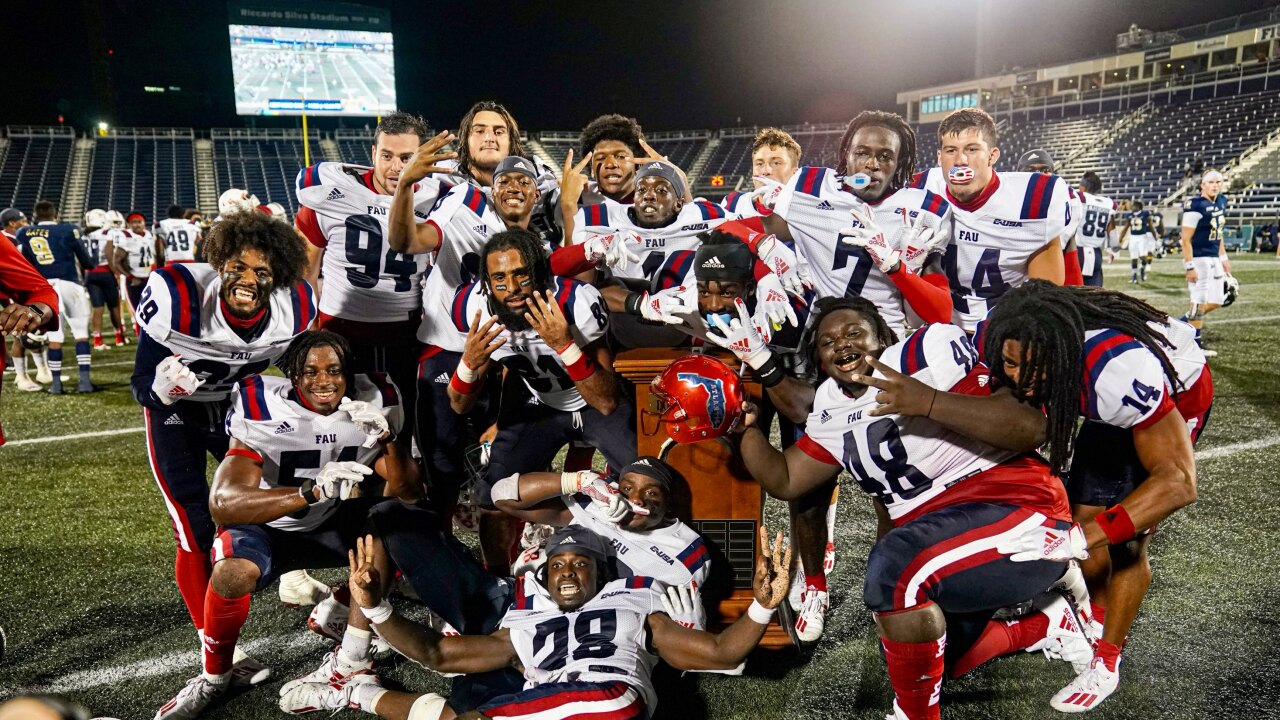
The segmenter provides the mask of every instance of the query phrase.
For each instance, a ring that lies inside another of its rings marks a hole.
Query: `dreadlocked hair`
[[[309,330],[301,333],[293,338],[277,365],[294,384],[302,377],[308,356],[311,350],[322,347],[331,347],[338,356],[342,366],[342,373],[346,381],[346,391],[348,395],[355,390],[355,374],[352,359],[352,350],[347,340],[342,336],[332,332],[323,330]]]
[[[492,298],[492,289],[489,281],[487,260],[490,255],[513,249],[518,251],[530,268],[532,283],[531,290],[550,291],[554,285],[548,255],[540,236],[529,230],[517,227],[491,235],[482,248],[480,272],[484,292]]]
[[[517,122],[509,111],[500,103],[490,100],[476,102],[461,119],[460,126],[456,134],[458,146],[458,172],[469,178],[473,177],[471,166],[473,162],[469,147],[469,139],[476,114],[483,111],[494,112],[502,117],[507,129],[509,140],[509,150],[508,155],[528,158],[520,139],[520,132]]]
[[[906,186],[911,182],[917,161],[917,149],[915,133],[909,124],[898,114],[880,111],[863,111],[851,120],[841,140],[837,157],[837,170],[840,175],[847,175],[850,170],[847,159],[853,143],[853,138],[860,129],[870,126],[881,127],[898,135],[900,144],[897,164],[889,190],[894,191]]]
[[[808,360],[810,379],[821,381],[826,379],[827,375],[820,362],[817,338],[822,322],[832,313],[842,310],[850,310],[858,313],[871,323],[882,348],[886,348],[899,342],[897,336],[884,319],[874,303],[862,297],[837,297],[832,296],[819,299],[811,307],[811,321],[801,340],[800,356]]]
[[[1047,441],[1051,470],[1059,474],[1064,471],[1071,456],[1084,386],[1084,338],[1086,331],[1109,329],[1131,336],[1144,345],[1156,356],[1171,387],[1177,392],[1181,384],[1165,350],[1169,340],[1147,323],[1167,324],[1168,316],[1145,302],[1118,292],[1092,287],[1065,287],[1041,280],[1030,280],[1005,294],[987,319],[983,332],[982,349],[996,384],[1013,389],[1019,398],[1032,398],[1043,407],[1048,420]],[[1024,354],[1016,384],[1006,373],[1002,359],[1004,343],[1010,339],[1018,342]]]
[[[226,262],[238,256],[245,248],[255,248],[266,256],[271,267],[274,288],[292,287],[303,280],[307,259],[304,241],[292,226],[260,212],[238,212],[227,216],[212,227],[208,236],[201,244],[204,260],[221,272]]]

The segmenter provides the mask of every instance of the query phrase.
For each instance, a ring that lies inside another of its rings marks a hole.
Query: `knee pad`
[[[429,693],[420,697],[412,704],[407,715],[408,720],[439,720],[446,706],[446,700],[443,696],[433,693]]]

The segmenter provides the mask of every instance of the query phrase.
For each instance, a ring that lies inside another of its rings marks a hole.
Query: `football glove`
[[[1065,562],[1072,559],[1083,560],[1088,557],[1088,546],[1083,529],[1079,523],[1075,523],[1070,528],[1065,530],[1039,525],[1013,538],[1003,540],[996,545],[997,552],[1010,556],[1010,561],[1023,562],[1043,560]]]
[[[669,586],[661,596],[662,605],[667,615],[678,624],[687,628],[702,629],[705,625],[706,615],[705,610],[696,586],[696,580],[687,585],[681,586]]]
[[[759,238],[754,237],[747,243],[758,257],[779,279],[785,291],[802,298],[806,289],[811,289],[813,285],[806,266],[800,263],[794,251],[774,235],[770,234]]]
[[[372,469],[360,463],[352,461],[330,461],[320,470],[315,479],[313,489],[314,494],[319,501],[332,499],[341,500],[346,500],[350,498],[353,490],[365,477],[373,473]]]
[[[641,298],[639,305],[640,315],[645,320],[670,324],[682,324],[683,320],[679,315],[683,314],[687,315],[696,311],[696,307],[692,307],[685,301],[686,287],[682,286],[666,289],[654,294],[644,293]]]
[[[902,252],[890,246],[883,233],[869,212],[861,212],[858,208],[850,211],[855,223],[854,227],[847,227],[839,230],[841,241],[864,249],[881,272],[888,274],[898,267]]]
[[[901,261],[909,271],[918,274],[928,259],[929,255],[945,246],[950,237],[950,229],[942,226],[931,228],[926,224],[926,211],[921,210],[912,224],[902,232],[900,240]]]
[[[547,559],[544,548],[540,544],[524,549],[512,564],[511,573],[514,577],[521,578],[527,573],[536,573],[545,564]]]
[[[369,448],[373,447],[383,435],[390,432],[389,424],[381,411],[373,407],[368,402],[352,400],[345,396],[339,403],[338,410],[347,413],[356,426],[357,430],[367,436],[362,446]]]
[[[756,369],[764,365],[772,354],[768,347],[765,335],[748,314],[745,304],[741,298],[736,298],[735,302],[738,318],[731,320],[727,325],[719,315],[712,315],[713,328],[708,328],[707,339],[711,342],[732,352],[738,359]]]
[[[623,496],[602,476],[591,470],[564,472],[561,476],[561,492],[566,495],[577,493],[585,495],[603,509],[607,520],[614,523],[620,523],[628,514],[649,515],[648,510],[633,505]]]
[[[173,355],[160,362],[157,366],[151,388],[154,394],[166,405],[171,405],[181,398],[189,396],[193,393],[205,382],[182,363],[178,355]]]
[[[785,186],[765,176],[754,176],[752,180],[761,184],[751,194],[753,204],[760,215],[766,217],[773,214],[778,198],[784,190]]]
[[[782,291],[773,287],[758,286],[756,296],[757,305],[756,316],[760,324],[767,327],[772,331],[780,330],[786,322],[798,328],[798,319],[789,297]],[[770,339],[766,337],[766,342]]]
[[[626,246],[628,242],[638,244],[641,236],[633,232],[623,233],[619,232],[605,235],[590,234],[584,244],[584,250],[587,261],[597,265],[602,263],[611,268],[616,269],[630,263],[639,263],[639,257]]]

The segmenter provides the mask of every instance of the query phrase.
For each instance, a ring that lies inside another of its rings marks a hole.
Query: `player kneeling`
[[[790,548],[783,551],[781,533],[770,548],[766,529],[761,527],[753,588],[755,600],[742,617],[719,635],[684,627],[665,614],[663,584],[642,576],[609,581],[606,541],[582,526],[570,525],[556,532],[547,542],[548,561],[543,571],[518,579],[514,603],[496,632],[486,636],[445,636],[398,616],[382,598],[385,581],[374,562],[373,537],[366,537],[350,560],[352,598],[399,653],[440,672],[480,673],[512,666],[523,668],[527,689],[489,702],[467,717],[559,719],[597,717],[621,720],[647,718],[658,703],[650,674],[659,657],[680,670],[733,669],[758,645],[777,605],[784,599],[789,582]],[[458,716],[440,694],[419,695],[387,690],[366,681],[329,692],[318,709],[360,708],[387,718],[418,720],[448,720]],[[332,687],[325,683],[316,683],[320,692]]]
[[[195,717],[230,685],[233,650],[249,610],[250,593],[273,582],[284,571],[307,568],[340,567],[363,531],[370,508],[388,497],[357,497],[354,491],[372,473],[386,481],[386,494],[411,503],[423,497],[420,471],[394,433],[402,426],[403,407],[397,389],[381,374],[355,376],[350,367],[351,350],[344,339],[330,332],[308,330],[291,341],[284,364],[289,378],[255,376],[240,382],[227,423],[232,445],[216,472],[209,503],[213,518],[221,529],[214,543],[212,576],[205,600],[203,671],[156,714],[156,720]],[[390,572],[379,576],[390,581]]]

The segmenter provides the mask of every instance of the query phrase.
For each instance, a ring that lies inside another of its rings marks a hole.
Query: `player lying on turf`
[[[355,375],[350,347],[342,337],[326,331],[305,331],[293,339],[284,360],[287,378],[253,376],[241,381],[226,423],[232,439],[225,460],[217,467],[209,507],[220,529],[213,550],[214,563],[204,605],[203,632],[203,671],[157,713],[156,720],[193,718],[231,683],[232,655],[250,606],[250,593],[272,583],[283,571],[341,566],[346,553],[366,529],[367,518],[374,505],[391,499],[370,493],[355,498],[354,489],[373,474],[385,481],[385,494],[415,503],[423,494],[420,469],[396,434],[402,426],[403,404],[395,387],[384,374]],[[368,622],[355,616],[351,623],[363,630],[368,643]]]
[[[1047,410],[1050,465],[1058,472],[1067,471],[1067,490],[1078,527],[1060,545],[1060,557],[1079,556],[1094,599],[1094,619],[1104,625],[1090,667],[1052,699],[1053,708],[1066,712],[1083,712],[1096,706],[1117,688],[1120,653],[1152,577],[1147,553],[1154,525],[1196,499],[1195,466],[1192,446],[1204,428],[1213,399],[1213,380],[1192,328],[1141,301],[1113,291],[1058,287],[1042,282],[1031,282],[1008,293],[979,330],[985,356],[997,358],[992,379]],[[1079,417],[1085,420],[1078,433],[1074,430]]]
[[[796,497],[847,470],[874,501],[881,533],[869,556],[863,598],[875,615],[895,696],[896,718],[939,718],[939,698],[945,663],[958,661],[984,628],[996,609],[1037,596],[1065,575],[1068,559],[1039,560],[1018,565],[1003,548],[1032,529],[1057,528],[1064,532],[1071,526],[1066,494],[1045,463],[1029,453],[1043,441],[1045,418],[1006,391],[988,395],[985,371],[962,329],[949,325],[926,325],[900,343],[873,304],[863,298],[827,298],[816,304],[811,341],[815,364],[828,377],[819,388],[805,436],[784,453],[772,447],[748,415],[737,441],[746,468],[770,495],[784,499]],[[976,413],[951,401],[953,392],[981,407]]]
[[[583,526],[569,525],[548,538],[546,567],[517,580],[514,603],[504,616],[500,628],[486,636],[445,636],[397,615],[382,598],[382,579],[372,551],[373,537],[364,539],[350,559],[352,597],[385,638],[404,656],[441,672],[478,673],[509,667],[520,668],[525,678],[525,690],[491,700],[476,711],[459,716],[442,695],[406,693],[382,689],[372,674],[353,679],[317,709],[359,708],[395,720],[446,720],[456,717],[493,719],[535,717],[545,720],[587,717],[647,718],[658,703],[650,675],[659,657],[680,670],[733,669],[758,645],[777,605],[785,598],[791,555],[780,532],[770,548],[767,530],[761,526],[753,589],[756,598],[745,614],[719,635],[685,627],[668,615],[664,606],[665,586],[644,575],[614,580],[609,573],[607,542]]]
[[[658,458],[640,457],[621,469],[616,488],[596,472],[528,473],[501,479],[492,490],[497,507],[524,520],[558,527],[573,523],[586,527],[611,543],[608,565],[614,577],[648,576],[668,586],[669,612],[679,623],[701,629],[706,619],[699,592],[710,573],[711,561],[702,537],[672,514],[674,471]],[[422,602],[447,623],[443,631],[479,636],[493,632],[512,601],[513,583],[486,570],[460,542],[441,530],[419,532],[420,527],[440,527],[439,517],[419,506],[383,505],[371,520],[378,538],[372,550],[381,568],[385,557],[404,573]],[[313,628],[343,643],[315,671],[288,684],[282,693],[281,708],[294,713],[303,708],[322,706],[352,678],[374,670],[368,642],[357,633],[354,645],[343,632],[349,609],[330,598],[312,612]],[[458,711],[472,709],[495,697],[519,689],[522,678],[510,669],[455,678],[450,703]],[[542,546],[528,549],[517,561],[518,573],[542,567],[547,557]]]

